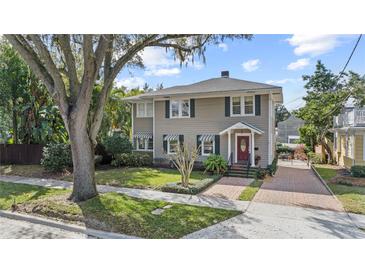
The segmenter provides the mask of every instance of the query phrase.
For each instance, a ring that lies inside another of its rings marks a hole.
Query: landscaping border
[[[143,238],[123,234],[103,231],[89,228],[73,224],[69,224],[62,222],[40,217],[8,211],[0,210],[0,217],[2,217],[15,220],[24,221],[32,223],[37,224],[48,226],[64,230],[76,233],[84,234],[101,239],[141,239]]]
[[[312,170],[319,179],[321,182],[331,194],[332,195],[334,196],[336,200],[338,200],[341,204],[342,206],[342,204],[338,199],[336,195],[335,195],[331,189],[327,184],[327,182],[323,179],[315,168],[311,162],[310,165],[310,166]]]
[[[178,182],[175,182],[169,183],[161,187],[161,191],[166,192],[183,194],[196,195],[203,191],[212,185],[219,180],[223,176],[219,175],[213,175],[212,177],[203,179],[195,183],[194,182],[194,186],[187,188],[180,186]]]

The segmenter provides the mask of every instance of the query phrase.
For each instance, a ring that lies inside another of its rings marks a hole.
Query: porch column
[[[254,167],[255,165],[255,143],[254,136],[255,134],[252,130],[251,132],[251,166]]]
[[[231,130],[228,130],[228,157],[227,159],[228,161],[231,154]],[[232,161],[233,163],[233,159],[231,159]]]

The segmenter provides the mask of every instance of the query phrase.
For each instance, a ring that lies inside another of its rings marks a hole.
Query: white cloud
[[[218,43],[218,48],[220,48],[224,51],[222,52],[227,52],[228,50],[228,45],[225,43],[220,43],[219,45]]]
[[[291,46],[295,47],[294,52],[296,55],[301,56],[307,54],[311,56],[317,56],[329,52],[339,45],[340,43],[339,39],[340,35],[301,35],[295,34],[290,38],[286,39]]]
[[[290,78],[284,78],[286,79],[274,80],[269,80],[265,82],[268,84],[281,84],[294,83],[298,81],[298,79]]]
[[[290,70],[296,70],[303,69],[304,67],[308,66],[310,62],[309,63],[310,59],[308,58],[301,58],[296,61],[289,64],[288,63],[287,69]]]
[[[145,73],[145,75],[150,76],[169,76],[176,75],[180,74],[181,70],[180,69],[175,67],[176,68],[165,68],[155,69],[147,70]]]
[[[253,60],[249,60],[243,63],[242,62],[242,67],[243,67],[245,71],[250,72],[257,70],[259,68],[260,60],[258,59],[251,59]]]
[[[131,78],[126,78],[119,80],[116,81],[116,86],[119,87],[123,86],[129,88],[127,89],[131,89],[139,87],[141,88],[146,82],[143,78],[139,77],[129,77]]]
[[[167,67],[168,66],[174,65],[175,62],[164,49],[160,48],[147,48],[139,55],[142,57],[144,65],[148,68],[155,68],[161,66]]]

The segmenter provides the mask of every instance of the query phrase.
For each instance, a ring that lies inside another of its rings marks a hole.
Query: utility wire
[[[347,67],[347,66],[352,58],[353,55],[362,37],[362,34],[360,34],[354,47],[345,65],[339,75],[338,78],[340,78],[343,74]]]

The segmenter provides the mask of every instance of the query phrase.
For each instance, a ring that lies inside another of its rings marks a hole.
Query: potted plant
[[[257,166],[260,160],[261,160],[261,156],[260,155],[256,155],[255,158],[255,165]]]

